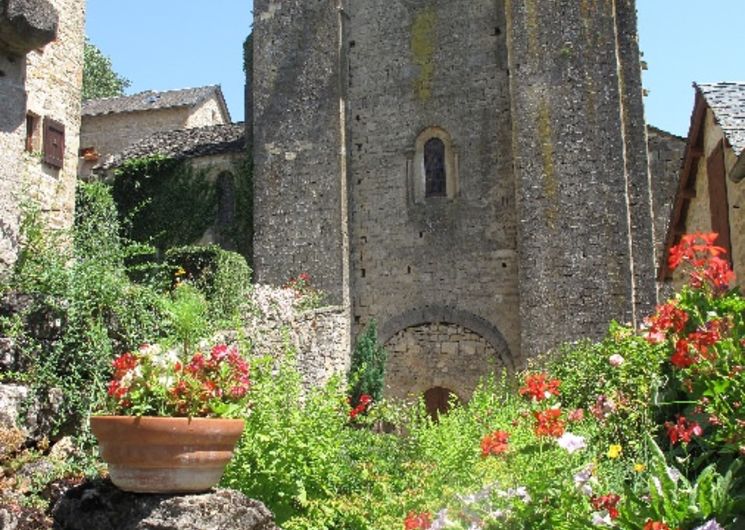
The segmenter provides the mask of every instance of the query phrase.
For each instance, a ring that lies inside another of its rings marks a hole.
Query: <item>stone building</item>
[[[82,122],[80,136],[81,149],[80,172],[81,176],[87,176],[95,166],[107,164],[112,157],[121,152],[134,143],[158,132],[232,123],[220,86],[210,86],[158,92],[154,91],[147,91],[128,96],[106,98],[84,101],[82,111]]]
[[[571,339],[601,336],[611,318],[636,324],[656,302],[653,207],[644,119],[634,1],[484,0],[256,0],[250,94],[255,206],[254,267],[258,282],[278,284],[307,271],[334,302],[347,308],[352,338],[374,319],[390,352],[386,378],[388,396],[425,393],[432,402],[440,402],[451,392],[467,399],[479,377],[494,368],[520,366],[526,358]]]
[[[51,227],[61,228],[70,226],[73,218],[80,121],[80,97],[82,82],[85,2],[81,0],[6,0],[0,3],[0,272],[7,269],[15,261],[19,243],[19,217],[22,203],[30,199],[37,203]]]
[[[745,278],[745,173],[745,83],[733,82],[722,82],[710,84],[694,84],[695,100],[683,163],[677,186],[659,274],[661,280],[673,280],[673,284],[681,284],[684,276],[679,272],[671,273],[667,266],[667,255],[670,248],[679,242],[681,236],[686,233],[703,232],[716,232],[720,235],[716,243],[726,249],[739,283]]]
[[[215,183],[217,196],[217,211],[214,224],[207,229],[197,244],[207,244],[214,243],[230,250],[237,250],[237,244],[226,235],[226,228],[231,226],[237,214],[236,193],[237,171],[246,158],[245,127],[244,123],[212,125],[157,132],[132,144],[95,168],[96,173],[109,174],[128,160],[157,154],[171,159],[188,161],[194,170],[203,170],[205,178]]]

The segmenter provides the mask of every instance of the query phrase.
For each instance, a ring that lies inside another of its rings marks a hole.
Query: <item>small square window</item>
[[[65,148],[65,129],[64,125],[49,118],[45,118],[44,123],[43,154],[43,161],[50,166],[60,169],[63,168]]]
[[[26,128],[25,145],[24,147],[25,151],[30,153],[39,150],[40,144],[39,140],[40,136],[40,130],[39,128],[40,120],[38,115],[29,112],[26,116]]]

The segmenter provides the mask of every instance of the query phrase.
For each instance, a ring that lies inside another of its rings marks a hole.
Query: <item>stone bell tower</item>
[[[354,335],[374,318],[390,353],[386,376],[389,395],[450,391],[467,398],[479,377],[497,367],[518,367],[526,358],[571,339],[601,336],[610,320],[632,321],[655,303],[652,215],[634,0],[256,0],[251,94],[255,180],[255,268],[258,281],[278,284],[301,272],[309,272],[334,303],[346,306]]]

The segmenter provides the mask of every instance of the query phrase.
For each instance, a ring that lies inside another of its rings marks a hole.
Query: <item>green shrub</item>
[[[35,295],[31,312],[56,312],[62,315],[58,335],[50,338],[38,335],[37,330],[5,324],[2,331],[14,337],[22,347],[22,357],[31,360],[27,372],[16,375],[32,385],[41,398],[53,387],[63,391],[62,409],[55,419],[61,426],[65,421],[84,418],[95,402],[103,398],[113,356],[162,334],[162,295],[147,287],[133,284],[127,276],[126,259],[138,252],[119,238],[119,226],[115,209],[106,185],[80,183],[77,192],[77,213],[72,234],[50,232],[42,228],[38,212],[31,209],[24,220],[24,246],[9,287],[17,291]]]
[[[169,249],[165,256],[166,263],[177,281],[186,281],[201,291],[208,301],[211,316],[215,321],[226,322],[238,316],[246,303],[250,287],[251,270],[242,256],[214,245],[207,246],[188,246]]]
[[[352,355],[350,373],[350,397],[352,403],[357,404],[361,395],[366,394],[372,397],[374,402],[380,401],[383,396],[385,363],[387,358],[387,353],[385,349],[378,341],[376,321],[372,321],[357,340]]]

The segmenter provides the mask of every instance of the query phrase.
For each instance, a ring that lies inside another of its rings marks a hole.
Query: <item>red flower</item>
[[[615,519],[620,515],[617,509],[617,505],[620,500],[620,496],[616,494],[609,494],[598,497],[594,496],[589,500],[595,510],[606,510],[608,513],[611,519]]]
[[[670,442],[674,445],[680,441],[684,443],[689,443],[693,436],[700,436],[703,434],[703,430],[697,422],[693,421],[689,422],[684,416],[680,416],[677,421],[677,423],[665,422],[665,425]]]
[[[729,289],[730,284],[735,280],[735,274],[731,269],[728,261],[718,257],[711,257],[707,262],[705,268],[700,267],[691,273],[690,278],[691,287],[700,288],[706,283],[712,286],[713,290],[718,293],[725,292]]]
[[[505,431],[498,430],[485,436],[481,441],[481,446],[482,456],[485,457],[491,455],[497,455],[506,452],[508,448],[508,444],[509,434]]]
[[[557,438],[564,434],[565,426],[564,422],[560,419],[561,413],[561,409],[546,409],[546,410],[532,412],[536,420],[535,432],[536,436],[547,436]]]
[[[127,393],[129,389],[121,385],[118,380],[114,379],[109,382],[107,391],[109,396],[119,399],[123,398]]]
[[[187,367],[187,371],[194,374],[202,370],[206,367],[206,361],[204,357],[201,353],[197,353],[193,355],[193,356]]]
[[[359,414],[366,412],[373,400],[371,396],[366,394],[362,394],[358,400],[358,404],[353,408],[349,412],[349,416],[350,420],[354,420]]]
[[[721,320],[713,320],[706,323],[704,327],[690,334],[688,338],[696,351],[706,358],[711,360],[714,356],[714,352],[710,352],[710,347],[717,343],[722,337],[722,332],[726,330],[726,323]]]
[[[129,352],[123,354],[118,357],[113,361],[114,375],[115,378],[119,379],[125,374],[132,369],[136,367],[138,363],[138,358],[133,354]]]
[[[542,373],[527,375],[525,381],[525,386],[519,389],[519,393],[524,396],[527,395],[536,401],[540,401],[546,399],[552,395],[557,396],[560,394],[559,390],[560,380],[547,380],[547,375]]]
[[[671,330],[678,334],[684,329],[689,317],[688,313],[684,310],[677,307],[674,301],[669,302],[658,306],[656,313],[647,319],[647,324],[650,325],[647,338],[651,342],[660,342],[656,339],[661,335],[664,336]]]
[[[427,512],[416,513],[414,512],[409,512],[406,517],[404,524],[404,530],[426,530],[430,528],[431,524],[431,514]]]
[[[694,353],[691,353],[688,340],[684,339],[679,339],[676,343],[676,349],[670,360],[672,364],[678,368],[684,369],[698,362],[698,355]]]
[[[707,258],[713,258],[726,253],[725,248],[713,245],[718,237],[718,233],[695,233],[682,236],[679,244],[671,248],[669,254],[668,265],[671,271],[675,270],[682,262],[689,262],[695,267],[700,267],[706,262]]]

